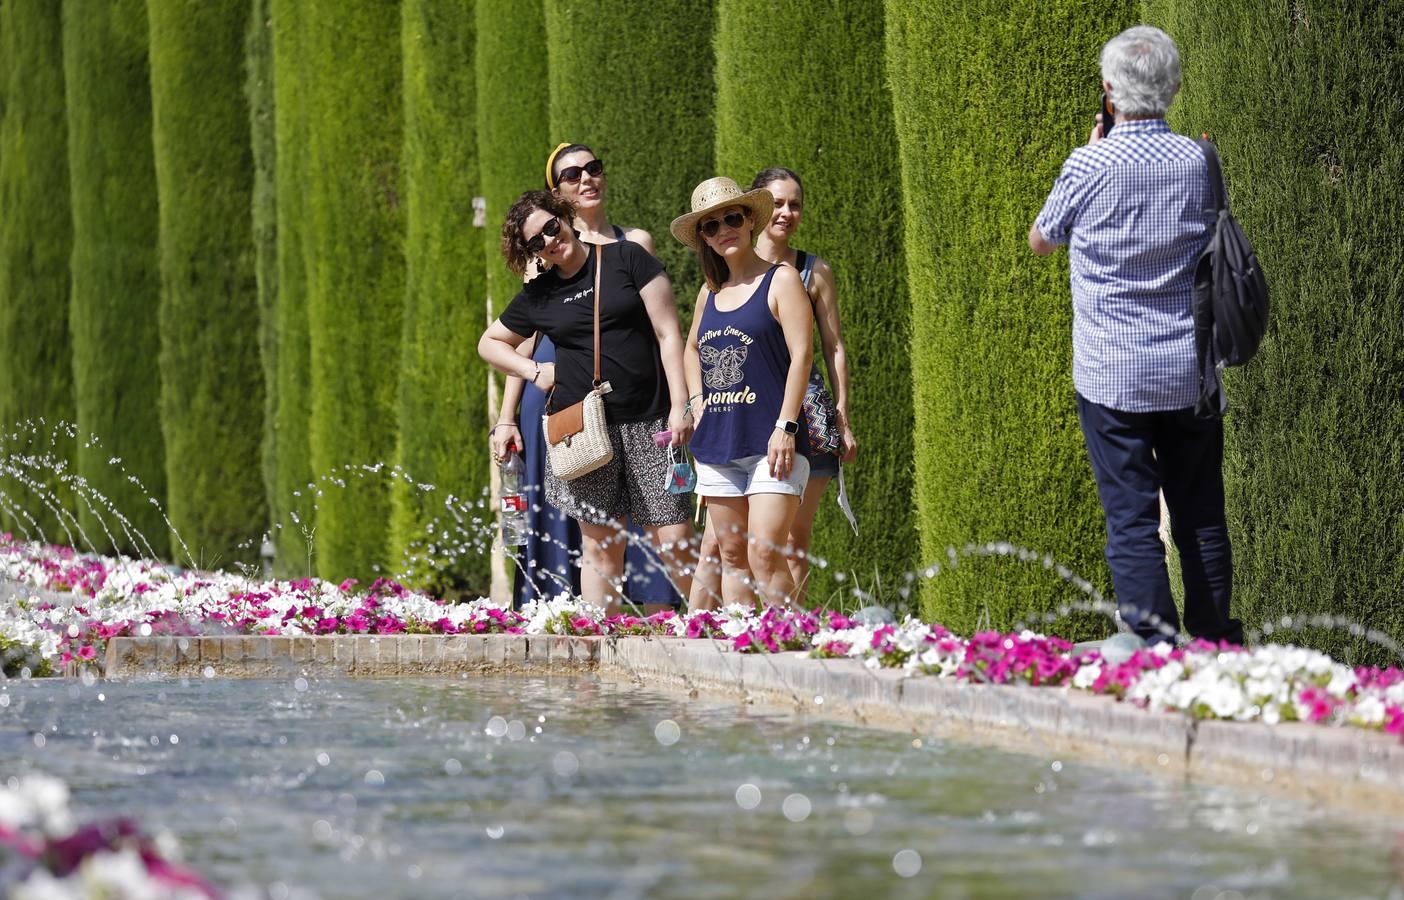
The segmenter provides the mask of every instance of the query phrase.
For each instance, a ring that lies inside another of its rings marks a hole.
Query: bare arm
[[[810,293],[813,298],[822,344],[842,433],[841,455],[844,461],[851,461],[856,456],[857,442],[852,430],[849,408],[849,374],[846,350],[842,335],[836,289],[831,268],[823,259],[816,261],[812,276]]]
[[[500,413],[498,418],[498,422],[515,422],[518,407],[524,391],[526,381],[517,376],[508,375],[505,380],[502,397]],[[536,335],[531,338],[523,340],[516,348],[517,354],[527,360],[531,360],[540,335]]]
[[[705,397],[700,366],[700,355],[698,341],[703,305],[706,300],[707,290],[705,284],[699,291],[695,305],[690,331],[684,347],[684,364],[686,385],[695,425],[699,421],[705,406]]]
[[[517,352],[520,345],[527,341],[526,337],[517,334],[504,326],[499,318],[490,324],[481,337],[478,346],[478,351],[481,358],[499,372],[534,383],[543,390],[549,390],[554,383],[554,364],[539,365]]]
[[[625,234],[627,240],[644,248],[650,255],[657,256],[655,245],[654,241],[650,233],[643,229],[637,228],[624,228]]]
[[[522,449],[524,443],[518,424],[518,409],[524,390],[526,382],[519,377],[508,375],[505,379],[497,423],[491,429],[489,435],[490,449],[495,459],[504,459],[509,445]],[[539,335],[522,341],[516,348],[517,354],[528,360],[532,359]]]
[[[799,274],[791,267],[783,266],[776,271],[771,284],[770,300],[772,312],[780,323],[791,358],[786,380],[784,396],[779,418],[798,422],[812,364],[813,314]],[[768,447],[768,458],[772,476],[778,479],[787,478],[792,470],[796,436],[787,434],[777,427],[772,433]]]
[[[669,427],[673,434],[672,446],[684,445],[690,440],[694,423],[687,409],[687,383],[684,368],[684,347],[671,283],[665,274],[661,273],[639,291],[642,298],[660,348],[660,354],[670,399]]]

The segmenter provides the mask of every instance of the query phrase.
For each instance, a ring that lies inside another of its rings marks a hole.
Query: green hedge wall
[[[1404,182],[1404,100],[1398,88],[1404,74],[1398,39],[1399,3],[1364,4],[1311,0],[1289,6],[1259,1],[1222,8],[1212,3],[1156,0],[1146,3],[1146,19],[1168,30],[1181,47],[1184,88],[1170,115],[1173,128],[1186,133],[1212,133],[1222,153],[1236,215],[1250,237],[1268,276],[1274,305],[1272,330],[1259,355],[1247,367],[1229,372],[1225,474],[1235,561],[1236,611],[1249,627],[1317,614],[1340,616],[1404,641],[1404,610],[1397,595],[1404,580],[1404,298],[1399,189]],[[1386,662],[1391,655],[1348,631],[1313,629],[1288,635],[1353,663]]]
[[[844,471],[861,532],[857,540],[831,494],[821,507],[812,549],[831,563],[829,570],[814,569],[810,598],[817,603],[833,593],[833,572],[845,572],[866,590],[903,584],[901,576],[917,564],[915,511],[910,501],[913,419],[909,373],[899,354],[909,344],[910,318],[902,240],[901,207],[880,185],[897,186],[900,176],[890,94],[880,64],[884,51],[884,8],[881,0],[836,4],[819,0],[792,0],[777,5],[721,0],[718,6],[716,81],[716,166],[744,186],[762,168],[780,164],[798,172],[806,185],[805,218],[795,246],[821,254],[834,268],[850,370],[850,407],[861,456]],[[823,358],[816,340],[816,361]]]
[[[63,0],[64,63],[73,230],[70,324],[77,421],[84,434],[95,434],[102,443],[78,442],[77,473],[112,502],[160,555],[167,552],[171,542],[160,511],[149,499],[165,500],[164,454],[160,419],[158,225],[156,176],[154,172],[146,6],[142,0]],[[114,522],[111,526],[115,548],[136,553],[145,549]],[[95,541],[105,537],[98,517],[80,506],[80,522]],[[133,475],[145,490],[128,481]],[[108,461],[119,457],[120,467]]]
[[[450,531],[458,516],[445,505],[454,497],[460,505],[480,502],[488,482],[487,411],[482,391],[487,372],[475,349],[485,316],[484,241],[473,225],[472,198],[480,193],[476,128],[475,11],[471,4],[447,6],[435,0],[405,0],[403,7],[405,242],[407,277],[404,305],[399,394],[399,463],[416,482],[435,485],[428,493],[403,479],[395,481],[392,539],[394,567],[406,566],[412,581],[442,592],[458,591],[480,597],[488,592],[489,558],[480,545],[473,553],[449,554],[444,545],[463,542]],[[475,509],[463,516],[467,528],[474,514]]]
[[[76,447],[54,424],[75,419],[71,355],[68,335],[69,259],[72,247],[60,8],[43,0],[6,0],[0,7],[0,89],[10,99],[0,123],[0,429],[7,433],[21,420],[45,419],[38,439],[30,445],[28,433],[0,445],[0,458],[11,452],[48,454],[71,469]],[[0,487],[32,517],[51,541],[64,537],[57,518],[43,500],[18,483],[0,479]],[[26,474],[44,483],[59,508],[71,507],[69,492],[52,472],[31,468]],[[50,445],[51,432],[59,439]]]
[[[715,0],[657,0],[644,10],[628,0],[545,0],[550,67],[550,143],[539,151],[542,180],[545,157],[556,142],[567,141],[589,144],[606,163],[609,180],[609,217],[613,222],[646,229],[653,235],[660,260],[665,264],[686,316],[702,276],[691,254],[667,233],[670,221],[686,211],[695,184],[714,175],[714,88],[712,42],[715,17]]]
[[[272,0],[251,0],[244,47],[246,76],[244,87],[249,116],[248,123],[253,164],[251,215],[258,311],[258,335],[263,381],[261,464],[265,510],[264,530],[269,527],[268,514],[274,508],[277,479],[276,395],[278,337],[277,326],[278,273],[276,181],[276,134]]]
[[[168,516],[201,569],[255,560],[266,517],[260,454],[263,432],[263,378],[258,343],[259,314],[251,215],[253,173],[244,67],[244,37],[250,12],[245,4],[193,4],[183,0],[149,0],[153,140],[159,201],[161,292],[161,421],[165,440]]]
[[[304,61],[307,25],[303,0],[269,0],[272,25],[274,86],[274,228],[276,232],[276,284],[270,329],[277,343],[264,342],[265,354],[273,350],[272,364],[265,355],[265,366],[274,370],[268,388],[272,408],[271,432],[274,460],[273,482],[268,501],[275,553],[275,569],[280,576],[311,575],[309,537],[317,524],[308,485],[313,479],[310,445],[311,416],[307,252],[309,224],[306,198],[308,163],[308,96],[311,73]]]
[[[1066,255],[1040,260],[1027,250],[1026,234],[1065,158],[1085,138],[1100,94],[1098,56],[1101,43],[1131,22],[1135,6],[1121,0],[1060,0],[1035,6],[1002,0],[969,0],[947,5],[922,0],[888,0],[888,62],[901,152],[908,270],[912,299],[911,374],[915,395],[916,498],[923,560],[940,563],[942,571],[923,585],[925,613],[961,633],[985,626],[1006,627],[1082,596],[1040,566],[1006,559],[968,558],[952,570],[947,566],[946,547],[1005,540],[1043,553],[1106,590],[1110,580],[1102,557],[1105,529],[1076,417],[1070,370],[1070,301]],[[1102,619],[1059,623],[1060,634],[1083,634],[1103,629]]]
[[[522,281],[508,270],[499,251],[500,227],[509,206],[523,190],[544,187],[544,160],[552,145],[548,130],[547,50],[544,9],[540,3],[521,3],[514,0],[476,0],[477,44],[474,59],[476,71],[477,148],[481,175],[481,195],[485,198],[484,237],[487,288],[493,318],[520,289]]]
[[[400,168],[402,145],[400,14],[398,5],[380,0],[310,0],[304,6],[307,27],[303,64],[314,76],[307,83],[309,154],[306,167],[305,256],[307,263],[311,390],[310,447],[314,473],[335,479],[323,485],[316,525],[317,570],[324,578],[371,577],[384,571],[389,555],[390,486],[387,473],[365,473],[362,466],[393,463],[396,451],[397,391],[401,321],[405,292],[403,241],[404,216]]]

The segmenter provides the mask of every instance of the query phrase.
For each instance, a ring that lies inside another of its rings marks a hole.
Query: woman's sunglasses
[[[710,219],[700,224],[699,229],[700,233],[707,237],[716,237],[723,223],[728,227],[734,229],[740,228],[745,220],[744,213],[733,211],[727,213],[719,219]]]
[[[558,174],[558,183],[574,183],[579,181],[584,173],[596,178],[603,176],[604,168],[602,161],[598,159],[594,159],[582,166],[568,166]]]
[[[547,238],[554,238],[559,234],[561,226],[560,220],[556,217],[552,217],[543,226],[540,232],[529,240],[525,241],[523,245],[528,253],[537,254],[543,251]]]

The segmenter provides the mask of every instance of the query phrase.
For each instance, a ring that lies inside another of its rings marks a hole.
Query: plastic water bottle
[[[514,445],[509,445],[507,456],[500,465],[500,505],[502,538],[504,546],[521,546],[527,543],[526,499],[522,492],[521,484],[524,466],[521,456]]]

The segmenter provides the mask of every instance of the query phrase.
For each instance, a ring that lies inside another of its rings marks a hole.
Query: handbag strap
[[[594,335],[593,386],[597,388],[601,385],[601,371],[600,356],[601,344],[600,303],[601,277],[600,267],[603,245],[591,245],[595,256],[594,291]],[[549,414],[551,404],[557,385],[553,385],[546,398],[546,408]],[[536,341],[539,343],[541,332],[537,331]],[[534,358],[536,348],[534,344],[532,354]]]
[[[601,350],[600,298],[601,288],[601,266],[603,250],[603,245],[594,246],[595,262],[594,285],[594,339],[593,386],[597,388],[601,385],[601,364],[600,360]]]

